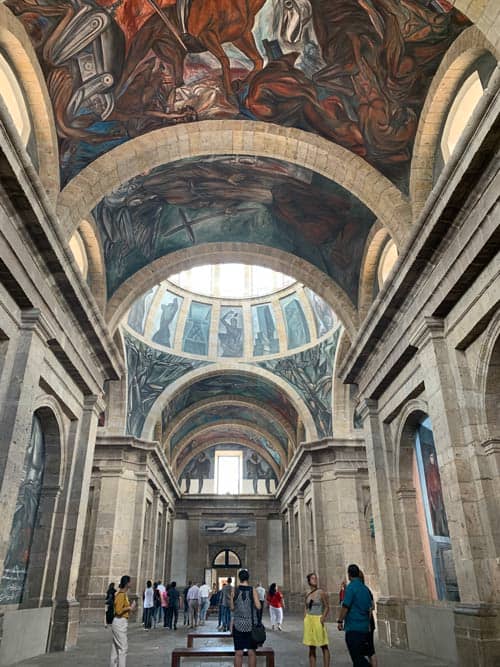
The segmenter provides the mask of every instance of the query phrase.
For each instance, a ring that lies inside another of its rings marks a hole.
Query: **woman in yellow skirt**
[[[329,667],[330,663],[330,654],[328,644],[328,635],[325,625],[325,621],[329,612],[329,602],[327,593],[318,587],[318,579],[316,573],[312,573],[307,576],[307,581],[311,590],[305,597],[304,622],[304,629],[303,644],[309,647],[309,663],[310,667],[316,667],[316,647],[321,647],[323,655],[323,667]]]

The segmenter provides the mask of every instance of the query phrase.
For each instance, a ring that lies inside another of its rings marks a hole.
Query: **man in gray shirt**
[[[256,588],[256,591],[258,595],[261,605],[260,609],[257,610],[257,617],[258,623],[262,623],[262,617],[264,606],[266,594],[266,590],[265,589],[260,582]]]
[[[228,631],[230,628],[231,615],[230,606],[231,596],[233,588],[231,584],[232,584],[232,579],[233,578],[229,577],[226,584],[222,587],[221,594],[221,621],[220,625],[218,629],[224,631]]]

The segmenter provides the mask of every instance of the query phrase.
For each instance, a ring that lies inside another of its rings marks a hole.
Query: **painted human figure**
[[[440,536],[449,536],[446,513],[443,500],[440,475],[434,451],[429,451],[428,458],[425,468],[425,476],[429,503],[432,523],[434,534]]]

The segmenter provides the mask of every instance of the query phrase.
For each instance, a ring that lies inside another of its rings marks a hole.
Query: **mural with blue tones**
[[[260,304],[252,306],[253,344],[254,342],[253,352],[254,356],[258,356],[279,353],[279,340],[277,336],[275,317],[272,308],[270,304]]]
[[[285,323],[285,327],[287,335],[288,349],[293,349],[309,343],[310,341],[310,334],[306,319],[301,305],[297,297],[293,294],[280,300],[282,310]]]
[[[315,421],[319,437],[326,437],[332,434],[332,418],[331,399],[333,367],[340,332],[340,328],[335,331],[333,335],[314,347],[307,349],[296,354],[281,358],[258,362],[258,366],[272,372],[290,384],[300,395],[305,402]]]
[[[236,444],[222,444],[208,448],[187,462],[180,471],[178,478],[181,489],[184,493],[204,493],[205,480],[213,480],[215,476],[215,451],[222,451],[241,452],[243,457],[243,465],[242,476],[243,480],[252,480],[253,493],[258,493],[258,480],[265,480],[266,493],[272,493],[278,482],[276,474],[268,462],[251,448]]]
[[[317,336],[320,337],[324,335],[333,328],[336,322],[336,316],[328,304],[318,295],[305,286],[304,290],[313,312],[316,328]]]
[[[241,405],[234,405],[221,404],[221,405],[208,407],[193,415],[178,429],[173,433],[170,439],[170,450],[172,454],[176,446],[194,430],[203,426],[207,426],[222,421],[248,421],[250,426],[254,426],[262,430],[272,436],[280,443],[284,453],[288,453],[288,437],[286,432],[279,423],[274,420],[271,415],[266,415],[260,411]],[[282,463],[278,453],[277,458],[277,464]]]
[[[244,242],[267,246],[301,257],[337,282],[353,302],[357,302],[359,275],[366,238],[375,218],[374,214],[346,189],[314,172],[286,162],[267,158],[232,156],[210,156],[183,160],[162,166],[137,176],[103,198],[93,211],[101,239],[106,267],[108,296],[112,295],[121,284],[136,272],[153,261],[172,252],[204,243],[223,242]],[[260,321],[259,330],[269,336],[270,321]]]
[[[124,333],[127,365],[128,396],[127,419],[127,433],[139,437],[141,433],[147,416],[153,404],[166,387],[186,373],[209,363],[207,362],[188,359],[160,351],[152,348],[128,333]]]
[[[181,411],[203,400],[227,397],[241,397],[255,400],[264,406],[269,406],[279,413],[291,426],[291,430],[295,433],[297,429],[298,417],[297,412],[283,391],[266,380],[260,377],[244,375],[234,372],[206,377],[195,382],[172,399],[165,407],[162,414],[163,432],[167,430],[170,423]]]
[[[145,322],[152,302],[158,288],[156,285],[155,287],[148,290],[137,299],[130,308],[127,321],[128,325],[137,333],[142,335],[144,332]]]
[[[188,353],[205,356],[208,354],[208,348],[212,305],[193,301],[190,306],[190,308],[184,331],[182,347],[183,351]]]
[[[157,309],[152,331],[152,341],[159,344],[169,347],[173,347],[174,343],[175,335],[179,312],[184,298],[167,291],[163,295],[160,307]]]
[[[222,306],[220,312],[218,335],[218,355],[222,357],[241,357],[243,354],[243,347],[244,343],[243,334],[243,312],[241,307]]]

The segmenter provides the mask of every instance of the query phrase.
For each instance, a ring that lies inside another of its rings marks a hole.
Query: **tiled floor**
[[[109,665],[111,638],[111,631],[103,627],[93,626],[85,626],[81,628],[78,648],[65,653],[53,653],[19,663],[18,666],[44,667],[49,665],[53,667],[99,667]],[[127,667],[169,667],[171,650],[176,646],[185,646],[187,630],[181,626],[176,632],[166,630],[161,627],[147,632],[137,623],[129,625],[129,651]],[[284,632],[273,632],[268,629],[268,639],[267,644],[275,649],[277,667],[308,667],[307,648],[302,645],[302,619],[297,616],[285,619]],[[417,654],[378,646],[377,651],[379,667],[445,667],[446,663]],[[347,667],[351,665],[344,641],[344,634],[337,631],[336,625],[328,623],[328,629],[332,654],[331,667]],[[206,665],[213,667],[226,667],[232,664],[232,660],[222,661],[218,659],[188,660],[184,659],[183,664],[187,667],[202,667]],[[204,629],[215,629],[216,621],[208,621]],[[204,640],[205,645],[220,643],[220,640]],[[259,659],[258,667],[265,666],[265,659]],[[318,659],[318,667],[323,664]],[[231,640],[224,639],[222,644]]]

